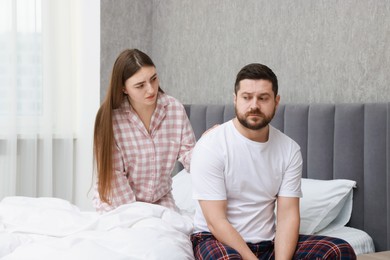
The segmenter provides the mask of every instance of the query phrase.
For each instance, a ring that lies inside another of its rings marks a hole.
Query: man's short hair
[[[273,71],[268,67],[265,65],[257,63],[253,63],[245,66],[238,72],[235,83],[235,93],[236,95],[240,87],[240,81],[245,80],[243,79],[260,80],[267,80],[271,82],[272,84],[272,89],[276,97],[278,93],[278,83],[277,78]]]

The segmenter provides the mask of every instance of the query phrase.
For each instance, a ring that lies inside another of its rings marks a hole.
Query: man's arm
[[[293,197],[278,197],[277,202],[277,222],[275,240],[275,260],[289,259],[288,260],[292,259],[295,252],[298,240],[299,234],[300,217],[299,210],[299,198]]]
[[[200,200],[199,203],[207,223],[209,229],[216,239],[222,243],[229,246],[233,248],[239,252],[243,259],[248,260],[252,259],[257,260],[258,258],[254,255],[241,236],[232,225],[231,225],[226,216],[227,202],[226,200]]]

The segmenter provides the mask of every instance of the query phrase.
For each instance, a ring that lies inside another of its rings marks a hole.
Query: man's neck
[[[269,135],[269,125],[257,130],[253,130],[245,127],[239,122],[237,118],[233,118],[233,123],[236,129],[245,137],[253,141],[257,142],[261,142],[263,143],[268,141]]]

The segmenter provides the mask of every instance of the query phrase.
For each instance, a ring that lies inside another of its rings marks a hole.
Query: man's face
[[[277,107],[279,103],[280,98],[279,94],[276,98],[272,89],[272,83],[267,80],[257,80],[245,79],[239,82],[240,86],[236,95],[234,95],[234,102],[236,115],[239,122],[245,127],[252,130],[258,130],[268,125],[274,116]]]

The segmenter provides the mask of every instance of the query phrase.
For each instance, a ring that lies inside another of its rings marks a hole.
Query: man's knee
[[[352,247],[345,241],[341,239],[331,237],[319,236],[301,236],[298,245],[296,253],[294,258],[301,259],[328,259],[343,260],[356,259],[355,253]]]
[[[349,243],[341,239],[335,238],[331,239],[332,245],[329,246],[328,255],[325,255],[324,259],[333,259],[348,260],[352,260],[356,259],[356,255],[353,249]]]
[[[210,238],[199,243],[194,249],[194,253],[195,259],[200,260],[212,260],[221,259],[240,260],[242,259],[239,253],[234,249],[230,247],[219,242],[218,240]]]

